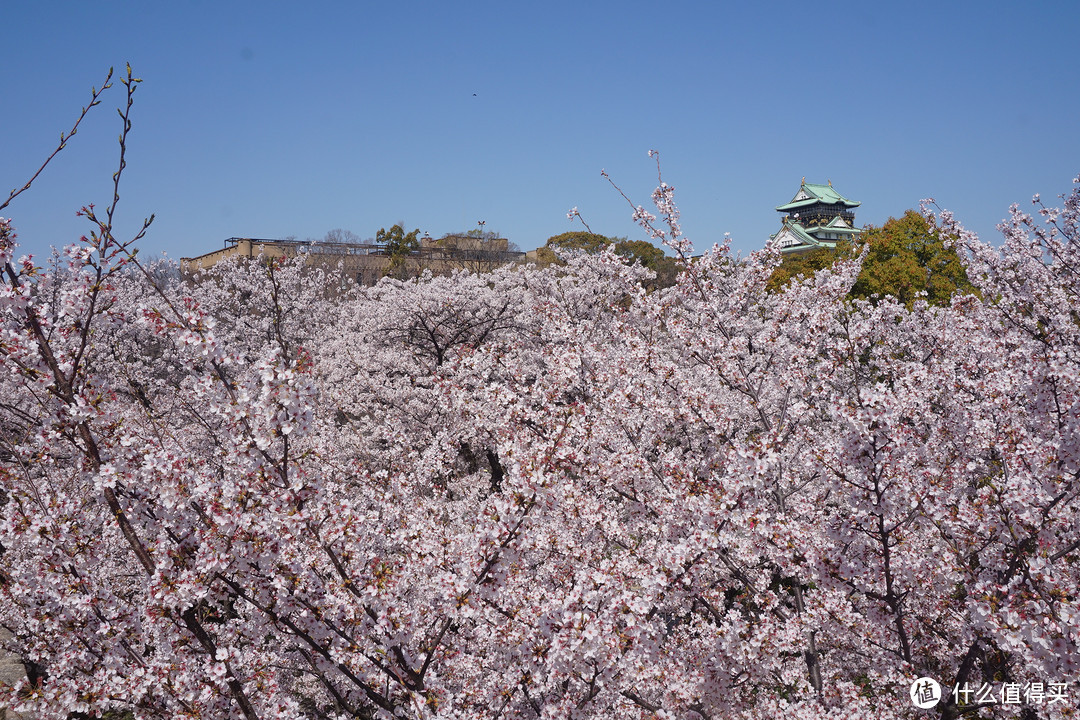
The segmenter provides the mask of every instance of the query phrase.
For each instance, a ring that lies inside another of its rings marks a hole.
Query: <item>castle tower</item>
[[[784,254],[800,252],[818,248],[833,248],[840,240],[857,238],[861,231],[854,226],[854,209],[861,203],[847,199],[834,190],[830,182],[826,185],[807,183],[804,177],[799,190],[789,203],[775,207],[778,212],[784,213],[781,229],[770,238]]]

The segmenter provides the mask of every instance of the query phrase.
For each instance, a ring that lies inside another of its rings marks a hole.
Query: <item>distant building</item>
[[[307,266],[324,270],[329,278],[337,278],[336,285],[349,282],[370,286],[386,275],[413,276],[430,269],[435,274],[448,273],[456,269],[484,272],[521,259],[526,253],[511,250],[507,238],[481,238],[465,235],[450,235],[436,240],[426,235],[420,239],[420,248],[404,257],[392,258],[383,245],[371,243],[338,243],[273,239],[227,238],[224,248],[192,258],[181,258],[181,272],[186,278],[232,257],[255,258],[304,257]]]
[[[857,238],[861,231],[854,226],[855,215],[854,210],[861,203],[847,199],[834,190],[830,181],[825,185],[807,183],[804,177],[799,190],[789,203],[776,207],[776,211],[784,213],[781,229],[770,238],[784,254],[801,252],[818,248],[833,248],[840,240]]]

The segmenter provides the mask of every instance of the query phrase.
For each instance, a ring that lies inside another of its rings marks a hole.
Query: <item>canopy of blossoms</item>
[[[692,260],[668,184],[653,196],[663,223],[640,207],[633,214],[685,260],[676,286],[645,292],[645,270],[611,254],[568,256],[566,266],[516,266],[481,275],[426,276],[328,296],[326,278],[296,262],[242,262],[220,266],[191,283],[166,282],[112,235],[111,217],[87,211],[96,231],[43,268],[17,257],[13,225],[0,220],[0,618],[7,648],[26,660],[29,679],[5,690],[1,703],[44,719],[130,710],[138,718],[720,718],[926,718],[908,696],[915,678],[932,677],[944,688],[935,716],[1015,717],[1004,687],[1024,688],[1031,717],[1064,718],[1075,712],[1080,656],[1080,315],[1080,186],[1034,219],[1014,207],[1000,248],[984,244],[942,212],[936,221],[963,254],[977,292],[943,307],[846,300],[860,261],[847,261],[771,294],[764,287],[779,258],[770,248],[740,260],[721,245]],[[1001,687],[993,703],[950,688]]]

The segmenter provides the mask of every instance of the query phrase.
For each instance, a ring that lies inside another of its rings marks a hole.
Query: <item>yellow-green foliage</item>
[[[559,263],[555,249],[580,250],[590,254],[599,252],[609,245],[613,246],[614,252],[625,258],[629,265],[639,260],[643,266],[656,272],[655,286],[662,287],[673,285],[679,270],[679,264],[676,259],[668,256],[659,248],[644,240],[629,240],[625,238],[609,237],[594,233],[582,231],[575,231],[560,234],[549,238],[543,248],[537,250],[537,259],[539,264]]]
[[[826,249],[816,249],[794,254],[786,255],[771,276],[767,286],[770,291],[779,291],[792,280],[800,276],[810,276],[818,271],[831,266],[836,260],[851,257],[850,246],[846,243],[834,250]]]
[[[967,278],[965,265],[954,249],[945,245],[935,227],[916,211],[908,210],[901,218],[889,218],[882,227],[867,226],[859,241],[868,247],[862,269],[848,297],[873,299],[875,295],[881,296],[892,295],[910,308],[918,293],[925,291],[927,301],[933,304],[947,304],[954,294],[974,291]],[[798,275],[807,275],[829,266],[838,259],[851,258],[860,248],[842,242],[835,250],[817,250],[786,257],[770,279],[769,288],[777,291]]]

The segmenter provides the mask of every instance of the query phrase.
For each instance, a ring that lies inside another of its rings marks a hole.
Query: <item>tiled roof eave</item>
[[[861,233],[861,230],[853,228],[844,228],[824,225],[804,229],[809,234],[811,234],[827,232],[836,234],[849,235],[857,235]]]
[[[802,208],[818,204],[827,205],[843,205],[851,208],[858,207],[862,203],[855,201],[848,200],[845,198],[840,198],[834,201],[825,200],[818,198],[809,198],[802,200],[793,202],[780,206],[776,206],[777,211],[785,211]]]

